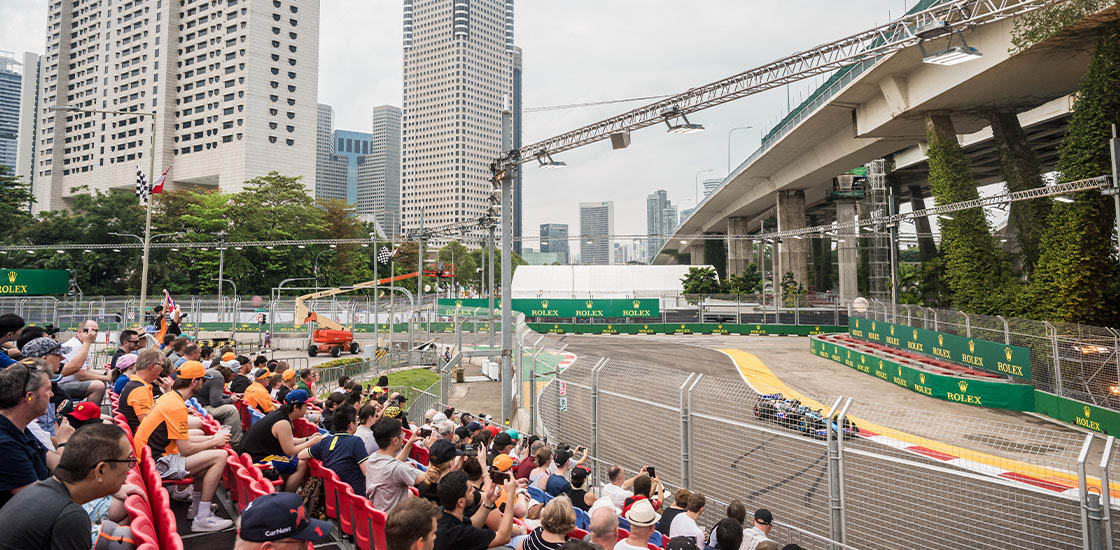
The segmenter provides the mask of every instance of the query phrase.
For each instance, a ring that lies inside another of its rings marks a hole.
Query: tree
[[[336,286],[344,284],[350,284],[372,280],[373,273],[369,255],[361,251],[369,249],[356,244],[339,244],[334,249],[334,253],[330,255],[333,261],[326,264],[320,274],[320,282],[327,286]],[[344,201],[335,199],[320,201],[319,205],[323,211],[324,219],[324,238],[333,239],[356,239],[369,238],[369,233],[364,225],[357,217],[353,216],[351,206]],[[329,254],[324,254],[325,259]]]
[[[1040,243],[1040,257],[1032,275],[1024,309],[1028,315],[1046,320],[1105,325],[1113,325],[1120,321],[1120,273],[1112,247],[1114,212],[1111,200],[1095,190],[1077,193],[1072,204],[1053,204]],[[1108,142],[1112,125],[1120,122],[1120,24],[1111,22],[1098,42],[1097,50],[1081,83],[1066,136],[1062,142],[1058,164],[1061,181],[1073,181],[1111,173]]]
[[[12,174],[10,168],[5,165],[0,165],[0,237],[6,242],[11,242],[15,240],[17,234],[33,220],[29,210],[34,200],[29,184],[23,182],[21,178]]]
[[[760,292],[762,285],[762,277],[757,265],[752,263],[747,266],[743,273],[739,274],[732,274],[725,282],[725,291],[729,293],[738,294],[748,294]]]
[[[808,293],[804,286],[796,280],[794,275],[791,271],[787,271],[782,277],[780,282],[783,301],[786,306],[804,305],[804,298]]]
[[[716,272],[713,268],[705,267],[690,267],[688,272],[685,277],[681,279],[682,285],[682,290],[684,294],[716,294],[722,292],[722,286],[719,281]]]

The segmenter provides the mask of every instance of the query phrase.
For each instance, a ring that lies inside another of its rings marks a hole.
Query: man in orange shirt
[[[267,414],[275,409],[276,407],[271,398],[270,391],[263,385],[274,375],[266,369],[261,369],[257,374],[254,381],[245,391],[243,395],[243,400],[249,405],[254,407],[262,413]]]
[[[158,379],[161,373],[165,357],[158,349],[150,348],[141,352],[136,362],[135,374],[129,376],[129,381],[122,391],[118,404],[118,410],[126,419],[131,431],[135,432],[143,419],[151,410],[154,406],[154,397],[152,384]]]
[[[219,531],[231,527],[233,522],[213,515],[211,504],[226,465],[225,458],[228,454],[221,448],[229,442],[229,433],[220,432],[213,436],[190,434],[186,401],[199,391],[208,375],[202,364],[196,361],[188,361],[181,366],[171,391],[156,400],[155,405],[140,423],[134,439],[137,455],[145,445],[150,447],[158,471],[164,479],[181,479],[189,474],[195,478],[188,518],[193,520],[191,529],[195,532]]]

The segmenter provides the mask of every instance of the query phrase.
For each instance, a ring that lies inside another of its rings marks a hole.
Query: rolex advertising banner
[[[850,318],[849,323],[849,332],[852,337],[879,343],[904,350],[917,352],[954,362],[970,367],[1026,380],[1031,380],[1030,352],[1028,348],[943,333],[901,324],[857,318]]]
[[[70,275],[68,270],[8,269],[0,269],[0,296],[23,296],[56,295],[66,294],[69,289]]]
[[[528,323],[529,328],[539,333],[562,334],[566,333],[579,334],[704,334],[729,335],[807,335],[844,332],[845,327],[826,325],[776,325],[754,324],[686,323],[644,323],[633,322],[620,324],[598,323]]]
[[[647,318],[660,316],[659,299],[558,299],[542,298],[540,299],[512,299],[511,308],[529,317],[609,318]],[[460,311],[459,316],[486,315],[488,299],[438,299],[439,315],[453,315]],[[501,300],[495,300],[495,308],[501,308]]]
[[[918,393],[939,399],[983,407],[1022,411],[1033,411],[1035,407],[1034,388],[1027,384],[970,379],[930,373],[848,348],[844,346],[811,338],[811,353],[841,363],[856,370]]]

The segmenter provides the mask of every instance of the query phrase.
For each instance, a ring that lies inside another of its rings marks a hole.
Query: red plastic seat
[[[573,528],[566,536],[570,539],[575,539],[582,540],[588,535],[587,531],[577,528]]]
[[[252,424],[252,418],[247,404],[242,400],[235,400],[234,404],[237,409],[238,410],[242,426],[243,433],[247,433]]]
[[[652,543],[647,543],[647,550],[663,550],[662,547],[657,546]]]
[[[253,477],[249,474],[248,469],[243,467],[234,471],[235,483],[238,494],[238,508],[243,511],[245,507],[251,502],[252,498],[250,487],[254,481]]]
[[[338,490],[342,483],[333,471],[324,467],[322,470],[324,474],[323,480],[325,507],[325,511],[328,518],[333,519],[339,519],[339,506],[341,497]]]
[[[133,535],[140,544],[147,544],[159,548],[159,542],[156,530],[150,518],[146,516],[142,516],[134,519],[128,524]]]
[[[339,500],[338,504],[339,508],[338,511],[340,531],[345,534],[350,535],[354,535],[354,512],[353,508],[357,497],[354,493],[350,485],[339,481],[339,485],[335,489],[337,495]]]
[[[270,466],[267,466],[255,463],[247,453],[242,453],[240,457],[243,465],[249,469],[251,475],[255,478],[267,483],[271,483],[275,487],[280,487],[285,481],[281,478],[270,480],[264,476],[263,471]]]
[[[618,533],[617,531],[618,536],[617,540],[622,540],[628,538],[630,534],[628,530],[622,528],[618,528]]]
[[[411,448],[409,457],[425,466],[429,466],[429,451],[425,448],[414,445]]]
[[[160,509],[155,525],[160,544],[160,548],[164,550],[183,550],[183,542],[177,531],[177,525],[173,511],[168,506]]]
[[[386,550],[385,535],[384,530],[387,517],[384,513],[374,509],[371,502],[363,496],[354,495],[351,491],[347,496],[352,499],[351,508],[353,512],[353,518],[356,544],[360,550]]]

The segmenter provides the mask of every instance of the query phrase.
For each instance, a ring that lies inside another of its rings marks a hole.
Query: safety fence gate
[[[772,539],[813,548],[901,549],[905,548],[1014,549],[1113,548],[1118,539],[1110,518],[1120,507],[1120,488],[1109,481],[1116,476],[1113,439],[1038,422],[1009,423],[998,420],[909,409],[833,396],[801,395],[801,403],[819,412],[820,424],[770,413],[776,399],[759,394],[739,380],[723,379],[634,362],[581,356],[542,387],[538,401],[539,430],[552,442],[588,446],[595,480],[604,482],[608,466],[618,464],[631,473],[650,465],[669,488],[683,486],[702,492],[709,501],[699,523],[710,528],[724,515],[726,504],[737,498],[750,510],[768,508],[777,520]],[[830,417],[835,429],[822,429]]]

